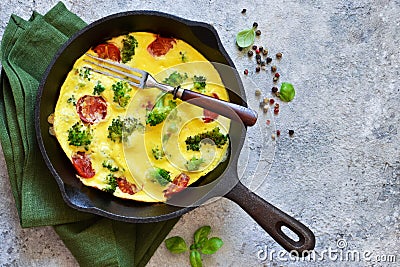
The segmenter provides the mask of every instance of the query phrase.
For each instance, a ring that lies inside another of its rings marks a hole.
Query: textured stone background
[[[373,266],[398,266],[400,259],[400,237],[399,218],[400,190],[399,115],[400,13],[400,1],[379,0],[373,1],[362,0],[262,1],[235,1],[229,4],[214,0],[206,1],[129,1],[125,0],[103,1],[85,1],[71,0],[63,3],[89,23],[106,15],[126,10],[147,9],[163,11],[189,19],[211,23],[217,30],[225,47],[240,71],[250,68],[250,78],[267,96],[272,85],[270,73],[254,73],[254,63],[235,48],[234,35],[257,20],[263,33],[255,43],[268,47],[272,54],[282,50],[284,57],[278,65],[283,81],[290,81],[297,89],[296,99],[289,105],[282,105],[281,114],[275,118],[276,125],[283,133],[276,143],[276,152],[269,174],[267,161],[262,168],[255,169],[256,182],[250,186],[261,196],[307,225],[314,231],[317,239],[317,258],[322,257],[325,249],[338,250],[341,254],[313,262],[295,262],[284,256],[275,253],[271,259],[258,259],[260,249],[280,251],[280,247],[242,210],[235,204],[223,199],[199,208],[183,217],[169,235],[179,234],[189,239],[200,225],[211,224],[213,234],[222,238],[225,244],[218,254],[204,257],[204,266]],[[0,165],[0,266],[77,266],[76,262],[51,228],[21,229],[11,193],[4,160],[1,156]],[[2,0],[0,4],[0,38],[12,12],[28,20],[33,9],[45,14],[57,1]],[[262,115],[256,128],[250,129],[248,142],[243,152],[254,160],[260,153],[272,157],[273,153],[270,147],[269,129],[264,126],[266,116]],[[161,245],[147,266],[190,266],[187,255],[172,255]],[[361,261],[340,260],[340,256],[354,250],[361,255]],[[257,107],[253,86],[246,87],[251,106]],[[395,256],[398,263],[376,262],[377,256]],[[288,138],[287,129],[295,129],[295,138]],[[343,239],[348,245],[343,249],[338,249],[337,245],[343,245]],[[243,7],[248,9],[245,16],[240,13]],[[363,258],[364,252],[371,261]],[[260,130],[264,139],[260,141]],[[255,167],[250,165],[248,173]]]

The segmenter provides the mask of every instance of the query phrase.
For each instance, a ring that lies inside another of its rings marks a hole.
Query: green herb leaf
[[[194,243],[196,244],[200,244],[207,240],[209,234],[211,230],[211,227],[209,226],[203,226],[196,230],[196,232],[194,234]]]
[[[247,29],[239,32],[236,37],[236,42],[238,46],[244,48],[249,46],[253,44],[256,36],[254,28],[250,28],[252,29]]]
[[[190,253],[190,262],[192,267],[202,267],[202,262],[200,253],[196,250],[192,250]]]
[[[279,96],[282,101],[288,102],[292,100],[294,100],[293,99],[295,95],[295,90],[292,84],[285,82],[284,81],[281,85],[280,89]]]
[[[174,236],[165,240],[165,244],[167,248],[171,253],[178,254],[187,251],[187,246],[185,241],[182,237],[178,236]]]
[[[222,247],[223,243],[223,242],[220,238],[216,237],[212,237],[204,242],[202,249],[201,247],[201,252],[204,254],[214,254],[218,249]]]

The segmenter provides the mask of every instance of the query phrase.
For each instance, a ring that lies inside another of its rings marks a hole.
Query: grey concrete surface
[[[189,19],[211,23],[217,30],[226,49],[240,71],[249,68],[251,74],[243,79],[252,79],[267,97],[272,86],[270,72],[254,73],[254,63],[235,48],[235,34],[240,30],[251,26],[254,20],[258,22],[263,35],[256,39],[256,44],[268,47],[271,53],[282,52],[284,57],[277,64],[282,80],[295,84],[297,95],[289,105],[281,103],[281,113],[273,119],[282,133],[275,143],[275,157],[271,163],[263,159],[261,169],[254,166],[262,154],[272,158],[274,150],[264,144],[271,144],[270,134],[271,128],[265,125],[265,115],[261,114],[258,125],[250,130],[244,153],[250,157],[251,164],[245,171],[250,180],[245,181],[259,195],[309,226],[315,233],[317,240],[315,260],[294,261],[242,210],[229,200],[221,199],[199,208],[183,216],[169,236],[180,235],[191,241],[193,231],[205,224],[212,225],[212,235],[221,237],[225,244],[217,254],[204,257],[204,266],[399,266],[400,262],[400,155],[399,151],[400,101],[399,81],[400,45],[400,0],[364,0],[260,1],[236,1],[229,3],[215,0],[205,1],[136,1],[117,0],[113,1],[84,1],[72,0],[63,3],[89,23],[109,14],[127,10],[146,9],[163,11]],[[77,266],[76,261],[51,228],[21,229],[11,193],[4,160],[1,156],[0,165],[0,266]],[[0,4],[0,39],[12,12],[27,19],[33,10],[45,14],[57,1],[4,0]],[[147,266],[190,266],[187,255],[171,255],[162,244]],[[246,87],[251,107],[258,107],[252,85]],[[288,129],[295,129],[295,135],[290,139],[287,133]],[[241,14],[242,7],[247,9],[246,15]]]

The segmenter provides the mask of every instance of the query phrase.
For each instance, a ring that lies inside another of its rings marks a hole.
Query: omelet
[[[76,171],[76,176],[84,185],[108,192],[119,198],[148,202],[164,202],[211,171],[227,157],[229,142],[229,119],[180,100],[155,88],[140,89],[129,84],[124,77],[116,78],[94,72],[97,67],[84,60],[90,58],[83,54],[75,63],[62,85],[52,120],[52,131],[66,155],[71,161]],[[90,49],[87,53],[131,66],[148,72],[159,81],[175,87],[178,86],[228,101],[229,97],[218,73],[210,62],[192,46],[180,39],[162,37],[156,34],[147,32],[132,32],[111,39]]]

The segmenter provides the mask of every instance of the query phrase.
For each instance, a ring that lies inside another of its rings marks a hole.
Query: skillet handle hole
[[[300,239],[299,235],[295,233],[295,232],[285,225],[282,225],[280,228],[281,232],[288,237],[293,241],[296,243],[300,241]]]

